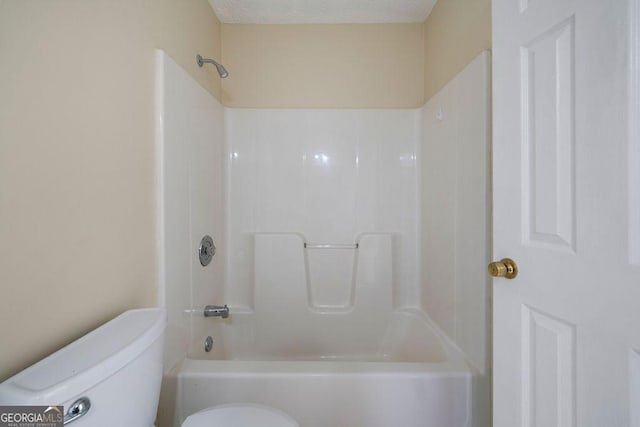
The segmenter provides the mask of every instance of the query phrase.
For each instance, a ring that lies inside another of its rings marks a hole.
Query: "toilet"
[[[136,427],[153,427],[156,416],[163,370],[162,366],[166,312],[165,308],[152,308],[127,311],[65,347],[10,378],[0,385],[0,405],[64,405],[64,424],[73,427],[110,427],[117,425]],[[220,426],[251,427],[299,427],[297,423],[285,413],[270,407],[252,404],[235,404],[212,407],[189,416],[183,423],[183,427]]]
[[[266,406],[247,404],[232,404],[228,405],[220,405],[209,408],[191,415],[182,423],[182,427],[203,427],[218,426],[251,427],[257,426],[264,427],[299,427],[299,424],[284,412]]]

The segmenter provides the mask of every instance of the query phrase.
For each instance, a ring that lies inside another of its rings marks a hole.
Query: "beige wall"
[[[254,25],[222,24],[223,61],[231,76],[223,81],[223,104],[233,107],[276,108],[397,108],[418,107],[424,103],[423,41],[423,24],[303,25]]]
[[[418,108],[490,43],[490,0],[439,0],[426,24],[340,25],[221,25],[205,0],[55,0],[0,0],[0,381],[126,309],[154,305],[156,298],[154,127],[154,47],[162,48],[215,96],[230,107],[293,108]],[[193,60],[196,53],[222,60],[232,75],[221,84],[213,67],[198,68]]]
[[[481,52],[491,48],[491,0],[438,0],[425,24],[307,25],[254,25],[222,24],[222,61],[230,72],[230,77],[222,82],[222,100],[225,105],[233,107],[272,108],[408,108],[421,106],[455,76]]]
[[[439,0],[434,7],[424,26],[424,90],[425,100],[429,99],[442,88],[479,54],[483,51],[491,49],[491,0]]]
[[[154,47],[163,48],[215,95],[220,96],[220,82],[213,69],[198,69],[193,58],[197,52],[219,58],[220,52],[219,24],[206,0],[137,0],[47,1],[0,0],[0,380],[4,379],[126,309],[155,305],[157,292],[155,224],[154,115]]]

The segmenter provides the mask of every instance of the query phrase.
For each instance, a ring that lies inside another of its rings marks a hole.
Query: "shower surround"
[[[433,241],[425,242],[421,223],[433,213],[420,211],[446,196],[432,180],[425,187],[423,167],[425,134],[444,139],[450,136],[437,123],[453,119],[463,128],[468,117],[459,117],[458,111],[428,108],[383,110],[225,109],[161,51],[158,55],[160,106],[159,110],[161,211],[159,234],[163,249],[161,277],[165,283],[169,320],[160,426],[177,426],[188,414],[211,405],[241,401],[266,404],[286,411],[307,427],[332,425],[381,426],[400,421],[406,426],[422,426],[427,419],[443,427],[484,426],[474,395],[474,387],[483,386],[484,366],[473,366],[448,335],[424,313],[425,289],[434,291],[433,298],[440,298],[448,287],[459,288],[456,276],[442,284],[432,270],[426,273],[439,283],[422,284],[421,250],[431,251],[450,237],[436,234]],[[218,249],[213,263],[204,269],[199,263],[196,250],[201,234],[211,234]],[[203,318],[204,305],[225,303],[230,306],[230,319]],[[474,92],[473,108],[463,109],[465,114],[485,114],[488,86]],[[439,217],[473,218],[478,212],[446,203]],[[474,319],[482,300],[457,322],[470,332],[475,321],[479,330],[485,326]],[[471,348],[472,364],[476,353],[487,353],[485,330]],[[442,168],[460,161],[459,157],[430,158],[431,164]],[[457,153],[465,153],[465,138],[454,138],[449,142]],[[472,72],[485,77],[487,57]],[[205,352],[202,346],[207,336],[214,338],[211,352]],[[465,76],[463,82],[483,81]],[[445,262],[444,269],[461,267]],[[487,147],[486,133],[479,142]],[[431,223],[426,231],[439,228]],[[486,186],[480,176],[476,183]]]

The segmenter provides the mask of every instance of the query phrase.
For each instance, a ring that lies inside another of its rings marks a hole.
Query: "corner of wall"
[[[439,0],[424,24],[424,97],[426,102],[441,89],[482,51],[491,49],[491,0]]]
[[[220,60],[222,51],[221,46],[221,23],[207,0],[193,0],[186,3],[179,0],[158,0],[154,5],[154,38],[155,46],[165,51],[171,58],[188,72],[192,77],[218,100],[222,98],[221,80],[213,66],[198,67],[195,58],[199,53],[204,57]]]

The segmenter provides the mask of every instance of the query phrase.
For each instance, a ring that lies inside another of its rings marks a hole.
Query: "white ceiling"
[[[348,23],[420,23],[425,21],[437,0],[208,0],[219,19],[224,23],[275,24]]]

